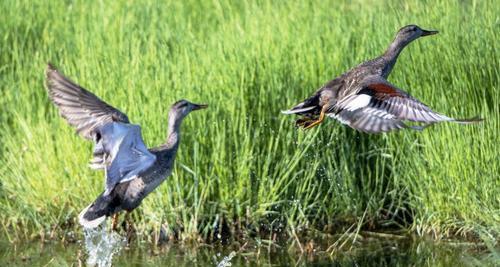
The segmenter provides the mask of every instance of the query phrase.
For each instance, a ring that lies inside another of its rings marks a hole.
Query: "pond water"
[[[249,245],[240,250],[234,246],[210,246],[206,245],[196,246],[166,245],[159,247],[153,246],[148,243],[133,243],[128,247],[122,246],[121,240],[115,244],[119,249],[114,248],[113,266],[174,266],[179,267],[208,266],[353,266],[499,266],[498,253],[483,251],[473,244],[452,244],[443,242],[437,243],[418,241],[389,241],[385,240],[371,244],[364,244],[359,246],[355,250],[340,252],[333,254],[325,252],[301,253],[296,250],[286,248],[286,243],[281,246],[273,245],[273,247]],[[89,258],[84,240],[75,243],[65,244],[55,241],[43,243],[39,242],[31,242],[11,244],[3,240],[0,244],[0,266],[86,266]]]

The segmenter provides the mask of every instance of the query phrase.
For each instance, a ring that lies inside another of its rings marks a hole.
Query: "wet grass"
[[[276,232],[294,237],[305,231],[325,233],[355,233],[361,230],[396,230],[435,237],[468,236],[496,247],[500,231],[500,116],[499,60],[500,8],[494,1],[413,1],[403,4],[390,1],[353,1],[346,3],[315,1],[286,2],[268,1],[220,1],[111,2],[69,1],[56,3],[51,1],[1,1],[0,34],[0,220],[5,234],[12,240],[77,229],[76,215],[103,190],[102,174],[87,169],[92,144],[76,136],[49,101],[44,86],[44,70],[47,62],[52,62],[73,79],[128,114],[133,122],[142,125],[146,143],[154,147],[165,139],[168,107],[180,98],[211,104],[208,110],[191,114],[184,123],[182,141],[174,174],[133,213],[140,232],[172,235],[182,240],[216,240],[229,233],[233,236],[264,236],[271,240]],[[400,26],[412,23],[442,31],[439,35],[418,40],[402,53],[390,80],[437,110],[453,117],[465,117],[478,114],[487,119],[483,124],[471,126],[448,124],[436,125],[422,132],[409,131],[375,136],[362,134],[330,121],[308,132],[294,129],[292,117],[280,115],[280,111],[303,99],[325,82],[362,61],[376,56],[384,50]]]

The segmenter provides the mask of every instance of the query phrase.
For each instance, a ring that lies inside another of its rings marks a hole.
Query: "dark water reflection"
[[[257,248],[248,246],[244,251],[233,253],[234,257],[230,260],[231,266],[499,266],[498,252],[492,251],[482,251],[472,244],[459,245],[446,243],[416,242],[385,242],[377,242],[377,245],[367,244],[353,251],[337,253],[333,255],[325,252],[318,252],[311,254],[302,254],[284,249],[263,247]],[[140,244],[134,243],[130,248],[122,250],[113,260],[113,266],[174,266],[178,267],[207,266],[217,266],[224,258],[237,250],[230,247],[213,247],[203,246],[195,248],[176,245],[159,248],[146,244]],[[14,245],[3,241],[0,244],[0,266],[86,266],[85,261],[86,259],[84,245],[77,243],[66,245],[57,242],[41,244],[40,242],[34,242]]]

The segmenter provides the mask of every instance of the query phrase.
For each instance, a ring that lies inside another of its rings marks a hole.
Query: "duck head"
[[[425,30],[416,25],[407,25],[400,29],[397,34],[395,39],[394,42],[404,46],[416,39],[420,38],[420,37],[433,35],[438,33],[438,31],[432,30]]]
[[[207,108],[209,106],[205,104],[195,104],[183,99],[184,100],[180,100],[173,104],[170,110],[169,115],[169,120],[174,123],[176,124],[183,120],[190,112]]]

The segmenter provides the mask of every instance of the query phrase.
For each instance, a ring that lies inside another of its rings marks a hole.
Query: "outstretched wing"
[[[157,157],[148,150],[143,141],[139,125],[129,124],[129,119],[124,113],[109,105],[90,92],[71,81],[49,64],[46,72],[48,89],[50,98],[59,109],[61,114],[76,130],[84,138],[93,140],[95,143],[91,167],[95,169],[104,169],[106,173],[105,195],[109,194],[116,184],[134,179],[139,174],[155,163]]]
[[[136,125],[117,122],[112,122],[99,127],[96,131],[100,138],[96,144],[94,150],[94,154],[104,155],[101,162],[93,166],[106,169],[106,182],[104,195],[109,194],[114,187],[119,183],[125,182],[134,179],[138,175],[153,165],[156,160],[156,156],[150,152],[145,145],[142,138],[140,126]]]
[[[376,111],[368,108],[366,109],[346,110],[342,110],[335,114],[328,114],[328,116],[333,117],[337,119],[341,122],[348,125],[353,128],[364,132],[371,133],[375,133],[386,132],[409,127],[401,120],[397,119],[392,115],[385,112],[380,111]]]
[[[363,83],[363,86],[355,93],[343,99],[333,106],[329,115],[354,128],[365,132],[374,133],[391,131],[391,130],[410,127],[404,123],[405,120],[427,124],[444,121],[454,121],[454,119],[435,112],[425,105],[405,92],[397,88],[381,77],[368,77]],[[419,129],[423,127],[412,127]]]
[[[118,122],[129,123],[128,117],[123,113],[117,109],[109,105],[90,92],[76,84],[63,75],[50,64],[49,64],[46,71],[47,86],[50,98],[55,105],[59,108],[61,116],[65,118],[71,126],[75,127],[77,132],[86,139],[95,139],[94,133],[96,128],[110,122]]]

